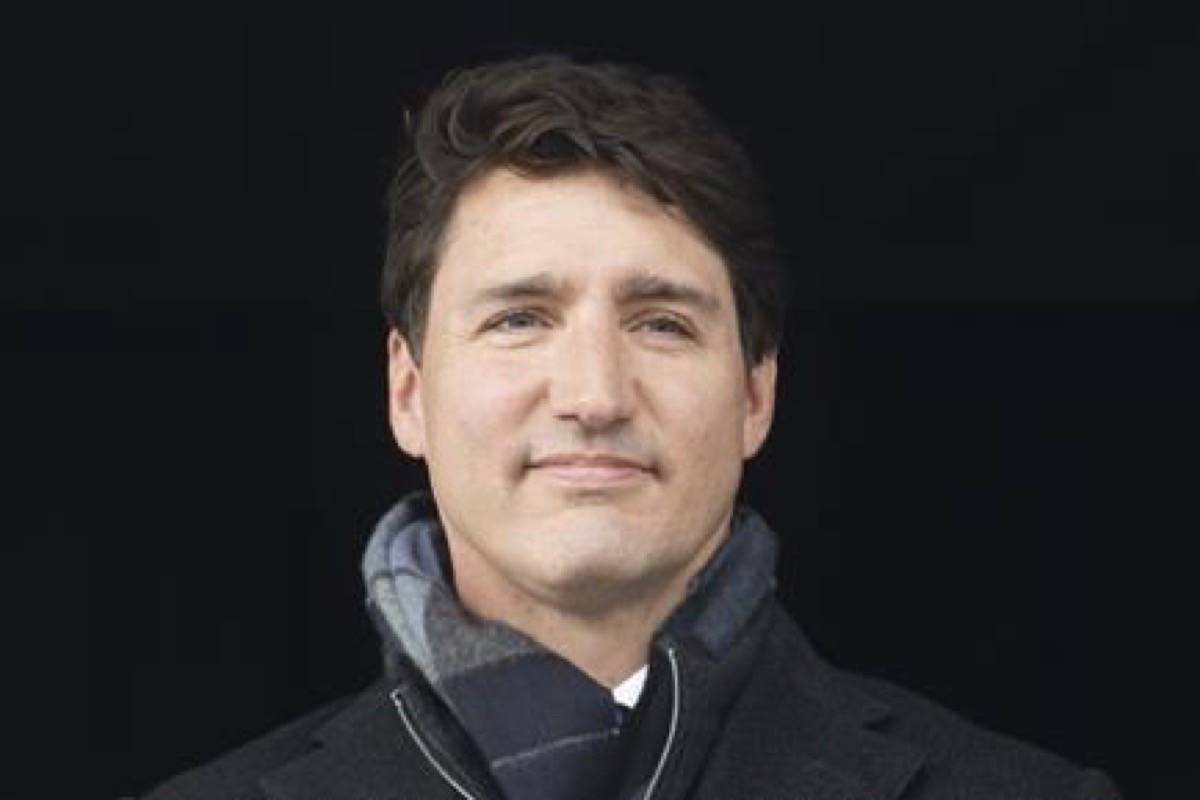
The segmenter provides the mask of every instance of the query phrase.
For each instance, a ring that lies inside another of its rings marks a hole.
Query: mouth
[[[604,488],[617,487],[638,482],[650,476],[653,471],[639,462],[618,456],[582,454],[563,454],[537,459],[529,467],[538,474],[564,484],[578,488]]]

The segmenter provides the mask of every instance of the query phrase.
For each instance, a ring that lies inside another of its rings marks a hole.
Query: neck
[[[616,587],[598,600],[593,596],[583,605],[573,593],[533,593],[500,578],[480,554],[456,536],[447,537],[454,573],[455,587],[462,605],[477,616],[509,625],[564,658],[599,683],[612,689],[647,662],[652,639],[664,622],[685,598],[691,578],[705,565],[726,537],[715,535],[686,568],[664,580],[653,581],[649,587]]]

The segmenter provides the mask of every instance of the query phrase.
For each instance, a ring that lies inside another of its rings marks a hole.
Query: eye
[[[692,333],[689,326],[675,317],[664,315],[659,315],[646,318],[638,322],[637,327],[648,331],[653,334],[680,337],[690,337]]]
[[[484,327],[488,330],[496,330],[502,332],[520,332],[545,325],[544,318],[532,309],[516,309],[505,312],[490,320]]]

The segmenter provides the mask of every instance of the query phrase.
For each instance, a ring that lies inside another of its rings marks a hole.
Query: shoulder
[[[1103,772],[1085,767],[1031,743],[984,727],[914,691],[877,678],[844,672],[843,678],[888,705],[894,712],[878,729],[918,745],[928,753],[928,771],[946,781],[966,787],[992,787],[1000,794],[1034,798],[1047,797],[1083,800],[1115,800],[1120,796],[1117,788]]]
[[[927,791],[915,796],[944,796],[1058,798],[1065,800],[1119,800],[1119,790],[1103,772],[1080,765],[1036,745],[984,727],[917,692],[875,677],[838,669],[821,660],[795,624],[780,609],[774,626],[771,658],[779,659],[801,691],[821,696],[830,705],[866,720],[870,730],[919,750],[924,756],[921,783]]]
[[[196,800],[223,797],[251,800],[259,796],[255,786],[258,778],[308,752],[314,747],[313,738],[315,732],[344,709],[359,695],[353,692],[305,714],[209,762],[177,775],[151,790],[142,800]]]

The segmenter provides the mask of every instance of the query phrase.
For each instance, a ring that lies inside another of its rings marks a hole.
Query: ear
[[[392,329],[387,337],[388,367],[388,408],[389,420],[395,439],[402,450],[414,458],[422,458],[425,454],[425,428],[422,404],[421,374],[405,338]]]
[[[750,368],[747,375],[745,416],[743,422],[743,458],[748,459],[754,456],[765,442],[773,420],[777,372],[777,353],[772,352],[763,356],[759,363]]]

